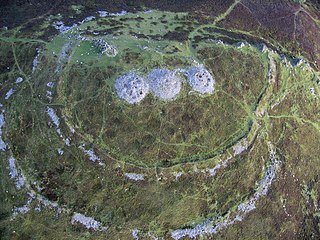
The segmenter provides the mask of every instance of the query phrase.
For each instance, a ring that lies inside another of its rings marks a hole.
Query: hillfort
[[[258,4],[253,1],[201,1],[201,5],[189,1],[137,1],[125,1],[80,2],[76,4],[44,1],[51,9],[37,9],[44,15],[28,16],[36,13],[28,10],[37,3],[23,5],[26,9],[25,14],[15,14],[15,25],[9,25],[0,31],[0,182],[0,239],[7,239],[224,239],[319,239],[319,195],[320,83],[314,44],[318,40],[320,25],[319,18],[310,1],[268,1]],[[9,24],[10,16],[6,15],[5,22]],[[282,32],[293,30],[291,35]]]

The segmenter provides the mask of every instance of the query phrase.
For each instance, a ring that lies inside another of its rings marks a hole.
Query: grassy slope
[[[310,87],[316,87],[316,79],[307,68],[299,67],[289,70],[277,59],[279,76],[269,105],[268,112],[262,119],[256,119],[263,127],[252,149],[234,159],[231,165],[215,178],[208,178],[200,174],[187,174],[177,181],[171,176],[157,182],[153,177],[155,169],[146,170],[147,181],[143,183],[127,182],[123,176],[124,172],[138,172],[142,169],[122,164],[109,158],[109,154],[98,145],[97,151],[107,164],[104,169],[87,161],[75,144],[67,150],[63,157],[58,157],[56,149],[63,146],[54,129],[47,129],[48,118],[44,114],[45,106],[45,84],[53,72],[51,51],[59,52],[65,39],[61,38],[46,46],[49,54],[42,59],[42,70],[19,86],[19,94],[14,95],[12,101],[5,104],[7,123],[5,138],[16,145],[11,149],[30,182],[37,181],[44,187],[43,195],[75,211],[82,212],[94,217],[111,228],[107,233],[94,233],[77,226],[71,226],[67,215],[60,216],[57,221],[53,211],[46,210],[40,213],[32,212],[20,216],[13,221],[8,220],[12,206],[23,204],[24,193],[15,191],[6,169],[6,154],[1,154],[1,183],[3,187],[1,202],[1,226],[3,238],[14,239],[42,238],[53,239],[58,235],[67,239],[103,239],[107,237],[114,239],[127,239],[130,234],[130,230],[137,227],[163,235],[168,234],[168,230],[196,224],[208,217],[224,214],[241,202],[253,192],[255,183],[260,177],[268,156],[267,141],[273,141],[283,158],[284,166],[278,180],[269,195],[259,203],[256,211],[252,212],[246,220],[229,228],[218,236],[223,239],[238,236],[249,238],[258,236],[263,239],[290,237],[308,237],[317,235],[318,211],[317,206],[319,185],[317,180],[319,131],[318,116],[319,100],[310,94]],[[252,57],[258,54],[250,48],[235,50],[231,47],[211,45],[199,45],[199,58],[214,72],[217,79],[217,102],[220,96],[226,101],[213,117],[220,116],[233,103],[244,116],[253,111],[256,98],[260,93],[263,83],[252,85],[257,75],[252,67],[266,62],[266,56]],[[90,80],[83,92],[88,97],[93,96],[98,84],[105,84],[104,79],[109,79],[108,71],[100,68],[106,64],[114,65],[110,58],[102,57],[97,65],[92,65],[96,55],[87,41],[74,50],[70,63],[61,78],[66,81],[65,86],[60,85],[61,91],[66,91],[71,86],[75,93],[81,92],[80,83]],[[14,66],[10,72],[1,74],[2,94],[14,86],[13,81],[17,75],[30,75],[33,44],[1,44],[1,53],[10,56],[1,64]],[[87,112],[89,106],[97,106],[91,112],[103,111],[99,103],[106,101],[107,93],[111,89],[106,87],[102,95],[90,100],[92,105],[79,105]],[[55,104],[68,106],[76,101],[76,96],[71,95],[57,97]],[[94,131],[95,125],[100,132],[103,119],[99,118],[94,126],[91,122],[83,125],[83,132]],[[74,138],[74,143],[80,143],[91,138],[81,135]],[[182,46],[181,56],[190,56],[189,48]],[[195,169],[196,165],[185,165],[173,169]],[[74,81],[68,82],[75,73],[80,74],[79,82]],[[155,113],[166,104],[156,102]],[[74,64],[78,59],[83,60],[85,68]],[[266,67],[261,65],[260,75],[266,76]],[[87,58],[80,57],[89,50],[92,55]],[[209,166],[211,161],[207,161],[198,165],[204,167]],[[136,44],[136,39],[122,44],[124,48],[126,44]],[[280,104],[271,109],[269,108],[280,100]],[[170,108],[174,108],[176,103],[172,101]],[[129,65],[120,70],[131,69]],[[284,210],[284,204],[291,217]],[[228,128],[227,122],[222,131]],[[158,64],[164,58],[159,57]],[[243,83],[239,84],[239,77]]]

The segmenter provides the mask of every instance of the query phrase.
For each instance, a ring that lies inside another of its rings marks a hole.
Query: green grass
[[[169,166],[188,161],[192,162],[202,159],[204,160],[224,151],[225,147],[232,145],[247,134],[255,105],[265,86],[267,71],[265,57],[252,48],[236,49],[207,44],[200,47],[199,52],[206,50],[206,55],[202,56],[202,62],[213,72],[216,79],[216,93],[212,96],[201,97],[196,94],[189,95],[190,88],[184,84],[184,90],[174,102],[164,102],[149,96],[140,104],[136,106],[129,105],[119,99],[113,92],[113,83],[117,77],[129,71],[136,70],[146,75],[149,71],[156,67],[163,67],[171,69],[182,67],[191,67],[192,63],[187,57],[188,52],[184,45],[180,46],[178,62],[173,61],[178,58],[170,54],[154,52],[151,44],[150,49],[142,52],[135,48],[125,48],[114,58],[99,55],[88,40],[76,46],[58,88],[60,90],[58,99],[64,99],[66,106],[63,111],[70,121],[87,140],[94,139],[96,144],[110,152],[112,156],[120,160],[143,166]],[[239,64],[238,71],[229,71],[235,64]],[[165,47],[178,46],[178,43],[170,43]],[[219,56],[214,62],[210,54]],[[251,64],[256,66],[255,70],[249,67]]]
[[[316,203],[319,199],[318,193],[319,119],[319,99],[310,94],[310,88],[315,86],[316,73],[303,66],[288,69],[278,55],[273,56],[277,66],[277,82],[267,83],[268,55],[250,46],[239,48],[203,40],[196,45],[192,44],[194,39],[175,41],[167,32],[183,33],[182,25],[198,26],[186,14],[161,12],[140,14],[140,20],[133,14],[86,23],[79,30],[84,31],[89,26],[93,30],[111,31],[109,35],[100,37],[117,48],[119,54],[113,58],[98,53],[89,40],[76,43],[60,75],[54,73],[61,48],[69,41],[74,41],[78,30],[74,29],[71,33],[58,35],[48,44],[18,37],[0,38],[0,66],[11,65],[11,69],[0,74],[2,96],[13,86],[16,91],[9,101],[0,100],[5,106],[6,125],[3,137],[10,145],[11,152],[0,153],[1,184],[0,197],[0,225],[1,239],[54,239],[58,236],[62,239],[128,239],[131,235],[131,230],[137,228],[144,233],[150,232],[166,239],[170,237],[170,230],[194,226],[210,218],[232,214],[240,204],[252,195],[269,159],[268,144],[273,142],[284,164],[269,194],[258,202],[257,209],[242,222],[229,228],[216,238],[233,239],[237,236],[256,236],[276,238],[279,229],[284,233],[299,229],[301,221],[309,233],[314,231],[312,223],[318,221],[318,211],[305,201]],[[190,67],[194,59],[203,64],[215,75],[216,89],[212,96],[200,96],[190,92],[190,88],[185,82],[178,98],[170,102],[164,102],[149,94],[139,105],[129,105],[118,98],[114,92],[114,81],[120,75],[136,69],[144,75],[157,66],[170,69]],[[38,193],[68,209],[70,213],[57,216],[54,210],[31,211],[10,221],[12,207],[24,205],[26,200],[25,190],[18,192],[8,175],[7,154],[12,154],[23,171],[31,188],[36,190],[34,182],[44,188]],[[93,217],[109,228],[106,233],[89,231],[79,225],[70,225],[71,212],[80,212]],[[54,128],[48,128],[49,119],[45,111],[47,106],[53,106],[61,117],[61,129],[65,136],[71,138],[72,147],[66,147]],[[233,147],[242,140],[248,140],[248,150],[230,160],[229,165],[221,168],[215,177],[209,177],[207,171],[234,154]],[[90,162],[78,146],[85,142],[87,148],[93,148],[105,166]],[[39,68],[34,74],[30,76],[34,49],[39,43],[43,48]],[[45,96],[47,88],[46,83],[52,80],[58,81],[54,102],[49,103]],[[146,180],[141,182],[129,181],[123,174],[130,172],[144,174]],[[283,204],[298,220],[284,221]],[[72,136],[63,117],[76,129],[77,133]],[[18,86],[13,81],[21,74],[26,80]],[[254,110],[263,108],[267,111],[264,116],[257,116]],[[172,172],[184,172],[177,181]],[[122,34],[118,36],[112,28],[118,26]],[[66,152],[60,157],[57,152],[58,147]],[[145,37],[133,38],[140,31]],[[88,38],[94,37],[88,33],[83,33]],[[154,34],[159,34],[159,41],[154,38]],[[274,220],[280,229],[274,228]]]

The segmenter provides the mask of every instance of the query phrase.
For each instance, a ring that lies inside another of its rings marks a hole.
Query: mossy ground
[[[67,34],[56,36],[51,43],[40,46],[44,49],[37,71],[31,76],[32,60],[38,43],[16,43],[14,35],[11,42],[1,42],[0,50],[1,60],[1,103],[5,104],[6,123],[4,137],[10,145],[10,151],[1,154],[1,236],[5,239],[63,239],[129,239],[133,228],[168,238],[171,230],[192,226],[233,211],[255,191],[255,185],[261,177],[269,158],[268,143],[273,142],[283,162],[281,172],[268,195],[259,202],[257,209],[249,214],[247,219],[230,227],[215,237],[223,239],[239,236],[243,238],[280,239],[293,236],[316,237],[319,220],[318,202],[319,198],[318,168],[319,144],[319,95],[313,96],[310,92],[310,87],[316,86],[316,75],[304,65],[297,67],[288,67],[276,56],[277,75],[275,84],[268,83],[268,55],[250,46],[239,48],[191,38],[177,39],[177,35],[184,33],[181,21],[188,21],[186,14],[174,14],[166,12],[157,12],[131,16],[112,17],[93,23],[87,23]],[[144,74],[155,67],[180,68],[191,66],[193,58],[203,63],[216,77],[216,89],[214,95],[202,96],[190,92],[189,87],[184,83],[183,90],[175,101],[165,102],[150,95],[139,105],[129,105],[118,99],[113,90],[113,83],[117,76],[136,68]],[[40,194],[71,211],[57,216],[55,211],[47,209],[39,212],[33,210],[10,221],[12,207],[24,205],[26,198],[25,191],[17,191],[9,177],[7,166],[8,153],[15,156],[32,189],[36,189],[36,182],[42,187]],[[107,36],[100,36],[118,48],[119,54],[114,58],[100,55],[89,41],[78,42],[74,39],[78,32],[90,30],[109,31]],[[80,212],[93,217],[109,228],[107,232],[94,232],[70,223],[71,212]],[[223,158],[234,154],[233,146],[244,138],[253,139],[247,150],[233,158],[230,163],[214,177],[200,172],[220,163]],[[54,107],[61,117],[61,129],[64,134],[72,139],[71,147],[66,147],[54,128],[49,126],[49,119],[45,112],[47,106]],[[70,58],[59,75],[54,72],[62,47],[70,39],[76,43],[70,54]],[[104,167],[89,161],[78,146],[83,143],[93,148],[105,164]],[[46,83],[53,80],[58,83],[53,102],[46,100]],[[123,175],[127,172],[143,173],[147,180],[140,182],[131,182]],[[14,86],[15,93],[8,102],[4,100],[5,93]],[[262,117],[255,114],[258,106],[264,106],[266,114]],[[20,75],[26,80],[18,86],[13,81]],[[75,127],[77,133],[72,136],[66,123]],[[178,180],[171,172],[184,172]],[[156,34],[152,22],[160,23]],[[57,152],[58,147],[65,150],[61,157]],[[138,31],[145,36],[132,38]],[[197,22],[190,20],[190,26],[197,26]],[[251,132],[258,125],[257,135]],[[148,46],[145,50],[141,51],[141,46]]]
[[[57,99],[67,106],[62,111],[82,135],[88,139],[95,139],[95,143],[107,150],[116,158],[142,166],[162,166],[201,159],[209,158],[246,135],[252,120],[248,114],[254,110],[257,101],[267,82],[267,76],[268,66],[266,57],[251,47],[236,50],[232,47],[227,47],[208,43],[204,43],[193,50],[187,42],[145,40],[132,38],[129,32],[123,32],[121,36],[115,38],[108,35],[105,39],[117,47],[119,53],[116,57],[100,56],[90,41],[81,42],[74,48],[68,65],[61,78]],[[113,86],[116,78],[130,71],[138,71],[146,76],[153,68],[159,67],[173,69],[191,67],[195,58],[204,64],[216,76],[216,93],[212,96],[200,96],[195,93],[190,93],[190,88],[184,82],[183,90],[176,100],[169,102],[163,102],[149,95],[140,105],[132,106],[119,99],[114,93]],[[137,17],[145,22],[149,22],[148,27],[159,16],[164,21],[178,25],[180,15],[156,12],[139,15],[111,18],[114,24],[118,25],[123,22],[130,25],[137,22]],[[60,52],[54,48],[63,45],[62,37],[58,37],[50,44],[49,52]],[[146,39],[151,36],[150,30],[142,27],[139,32],[144,33]],[[87,23],[78,30],[86,29],[89,24],[95,33],[97,27],[92,23]],[[229,71],[233,67],[240,70]],[[65,43],[71,37],[65,37]],[[168,49],[175,49],[172,54]],[[129,26],[121,26],[127,30]]]

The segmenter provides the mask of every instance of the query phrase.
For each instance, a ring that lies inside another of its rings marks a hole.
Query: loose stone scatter
[[[96,162],[101,166],[105,166],[105,164],[101,161],[100,157],[96,155],[96,154],[92,148],[87,150],[85,147],[85,144],[83,144],[78,147],[78,148],[82,150],[84,154],[88,157],[90,161],[95,162]]]
[[[61,33],[63,33],[67,32],[73,28],[77,26],[77,24],[73,24],[72,26],[67,26],[61,21],[55,21],[52,26]]]
[[[2,137],[2,129],[5,124],[5,120],[4,115],[2,112],[0,115],[0,150],[3,151],[5,150],[7,145],[6,144],[3,140]]]
[[[38,48],[36,48],[36,55],[33,61],[32,69],[32,73],[34,73],[36,70],[38,66],[39,60],[38,60],[40,53],[40,49]]]
[[[245,42],[238,42],[236,45],[237,48],[242,48],[246,46],[248,44]]]
[[[60,124],[60,120],[55,111],[53,108],[47,107],[47,113],[49,116],[53,124],[58,128]]]
[[[100,158],[96,155],[92,149],[86,150],[83,145],[82,145],[78,147],[82,150],[83,150],[84,153],[89,157],[90,161],[96,162],[94,161],[100,161]]]
[[[64,150],[60,148],[58,148],[57,151],[60,156],[64,154]]]
[[[279,170],[281,162],[277,160],[275,154],[271,156],[271,163],[268,167],[262,179],[259,183],[255,193],[246,201],[238,206],[236,216],[231,220],[229,216],[224,220],[219,218],[215,220],[206,222],[198,225],[193,228],[189,228],[176,230],[171,233],[171,237],[176,240],[187,237],[193,239],[201,235],[210,234],[215,234],[220,230],[237,222],[242,221],[245,215],[255,209],[257,201],[264,195],[266,195],[272,183],[275,178],[277,173]]]
[[[22,214],[24,214],[30,211],[30,210],[34,210],[39,212],[44,209],[46,208],[48,209],[55,210],[56,214],[56,216],[64,212],[69,212],[69,209],[64,208],[59,206],[56,202],[53,202],[38,194],[33,190],[29,190],[27,193],[28,197],[26,204],[20,207],[14,207],[12,210],[12,219],[14,219],[17,215]],[[38,185],[38,191],[41,191],[41,187],[40,189]],[[29,187],[25,186],[28,190]]]
[[[126,173],[124,174],[128,179],[136,181],[141,181],[145,180],[144,176],[140,174],[132,173]]]
[[[47,99],[49,99],[49,101],[52,101],[53,97],[53,95],[52,91],[48,91],[47,89],[46,94]]]
[[[109,44],[104,40],[103,39],[99,39],[97,40],[95,39],[92,41],[94,46],[103,54],[105,54],[109,56],[114,57],[117,55],[117,51],[115,47]]]
[[[96,18],[93,16],[89,16],[83,19],[83,20],[79,22],[80,25],[86,22],[88,22],[93,20]]]
[[[132,229],[132,236],[134,240],[139,240],[139,236],[138,233],[139,235],[139,230],[138,229],[134,229],[133,231]]]
[[[70,42],[72,41],[65,43],[62,48],[60,53],[59,56],[57,63],[56,70],[55,68],[55,73],[59,74],[61,71],[63,67],[67,62],[72,49],[74,44],[74,42]]]
[[[233,148],[234,152],[234,156],[236,156],[240,154],[248,149],[248,142],[247,144],[244,140],[244,142],[241,142],[234,146]]]
[[[14,92],[14,89],[11,88],[6,94],[5,99],[6,100],[8,100]]]
[[[19,214],[24,214],[30,211],[31,210],[29,206],[27,204],[21,207],[14,207],[12,211],[13,213],[13,218],[17,216]]]
[[[108,16],[109,13],[106,11],[98,11],[99,17],[104,17]]]
[[[47,107],[46,113],[47,113],[51,121],[50,124],[55,127],[56,131],[59,136],[64,142],[66,146],[71,146],[71,140],[69,138],[65,138],[63,134],[62,133],[61,129],[59,128],[60,124],[60,119],[57,114],[55,110],[53,108]]]
[[[164,100],[171,100],[175,98],[179,93],[181,89],[181,87],[182,79],[178,78],[175,73],[174,71],[171,71],[167,69],[155,69],[148,75],[148,80],[151,92],[158,97]]]
[[[124,100],[131,104],[134,104],[139,102],[147,95],[149,91],[149,87],[147,83],[144,78],[132,72],[122,76],[117,79],[115,85],[116,91],[119,97]]]
[[[16,163],[16,159],[13,157],[9,157],[8,161],[9,163],[9,174],[12,180],[13,178],[15,181],[16,188],[19,190],[25,185],[25,180],[23,176],[17,168]]]
[[[257,49],[262,52],[265,53],[268,51],[268,46],[267,48],[266,44],[262,43],[257,43],[259,44],[256,44]]]
[[[15,82],[17,84],[21,83],[22,81],[23,83],[23,78],[22,77],[18,77]]]
[[[113,16],[123,16],[128,14],[128,12],[123,10],[121,12],[115,13],[110,13],[106,11],[102,10],[103,11],[98,11],[99,17],[100,17],[104,18],[102,17]]]
[[[102,226],[102,224],[94,219],[90,217],[87,217],[82,214],[78,213],[75,213],[72,218],[71,222],[72,224],[79,223],[83,225],[88,229],[97,230],[106,230],[106,228]]]
[[[261,166],[267,162],[266,136],[283,129],[282,124],[274,124],[292,117],[291,121],[306,123],[303,127],[317,128],[316,117],[304,120],[305,113],[298,111],[299,119],[294,118],[297,111],[283,113],[280,108],[276,115],[270,114],[268,106],[276,102],[286,110],[290,100],[281,101],[301,86],[299,80],[309,83],[304,90],[318,95],[318,87],[310,85],[316,76],[301,59],[296,61],[299,66],[296,72],[291,64],[285,65],[286,55],[282,56],[263,45],[261,49],[262,54],[246,42],[230,45],[220,40],[206,39],[213,26],[203,25],[187,13],[154,12],[114,13],[99,11],[97,15],[107,18],[92,22],[99,16],[90,16],[67,27],[62,21],[56,21],[53,26],[63,34],[52,38],[52,42],[33,41],[25,48],[29,40],[15,46],[6,42],[2,48],[10,54],[16,46],[19,53],[11,65],[6,64],[10,81],[4,80],[0,84],[6,109],[0,103],[0,150],[9,150],[1,153],[7,165],[2,168],[7,171],[4,181],[10,183],[5,188],[3,199],[11,199],[4,215],[12,217],[4,237],[29,235],[33,225],[42,220],[49,223],[53,221],[58,222],[53,236],[63,236],[66,232],[69,238],[83,237],[110,239],[171,239],[184,239],[215,238],[210,236],[237,222],[244,221],[247,214],[260,206],[256,203],[267,194],[280,170],[285,173],[275,149],[282,155],[285,163],[293,157],[289,151],[283,156],[280,144],[275,147],[269,142],[269,164]],[[32,71],[26,71],[22,78],[20,69],[15,67],[15,63],[24,63],[24,50],[29,56],[29,49],[40,46],[32,62]],[[315,190],[302,185],[300,194],[287,197],[299,197],[299,202],[309,201],[304,196]],[[47,231],[38,228],[30,235],[53,237]],[[281,201],[271,210],[274,217],[283,208],[286,203]],[[209,193],[216,195],[216,204],[204,201]],[[31,108],[25,107],[34,102],[34,95],[41,100]],[[55,15],[46,22],[64,19],[61,15]],[[303,174],[294,179],[306,182],[313,180],[303,178]],[[222,83],[220,94],[215,93],[218,83]],[[32,95],[28,87],[29,79],[33,82]],[[307,158],[313,160],[317,164],[317,153]],[[265,121],[251,121],[256,117],[265,117]],[[190,45],[180,38],[181,32],[187,38]],[[184,25],[189,25],[190,34],[185,34]],[[228,192],[218,192],[222,184]],[[231,174],[235,169],[246,174]],[[233,238],[235,229],[231,229],[229,238]],[[14,216],[31,213],[15,220]],[[57,202],[60,198],[65,205],[59,206]],[[281,76],[288,78],[293,81],[282,81]],[[158,99],[146,98],[149,93]],[[239,83],[250,87],[240,89]],[[18,31],[13,31],[19,37],[24,37]],[[258,220],[261,212],[258,208],[256,215]],[[240,105],[256,107],[243,109]],[[203,66],[196,59],[209,64]],[[292,136],[284,131],[284,138]],[[310,143],[306,137],[304,148]],[[91,162],[81,164],[84,158]],[[75,4],[72,9],[83,8]],[[115,84],[112,89],[108,88],[110,83]],[[191,180],[193,185],[185,189]],[[31,34],[30,40],[38,37]],[[44,209],[51,210],[37,214]],[[241,161],[248,158],[253,161]]]
[[[71,146],[71,142],[69,138],[63,138],[63,140],[66,146]]]
[[[227,167],[229,162],[232,158],[232,156],[229,156],[220,163],[215,166],[215,167],[207,169],[206,170],[205,172],[209,173],[210,176],[213,177],[216,175],[218,170],[222,168],[226,168]]]
[[[55,84],[53,84],[55,83],[51,81],[47,83],[46,86],[50,88],[53,88]]]
[[[214,86],[215,82],[213,76],[204,67],[200,66],[201,67],[193,67],[189,68],[186,72],[187,80],[190,85],[193,89],[193,90],[202,94],[209,93],[209,94],[213,94],[214,90]]]
[[[176,180],[178,180],[183,174],[183,172],[173,172],[173,176],[174,175]]]
[[[122,12],[112,13],[108,14],[111,16],[123,16],[127,14],[128,14],[128,12],[124,10],[120,11]]]

